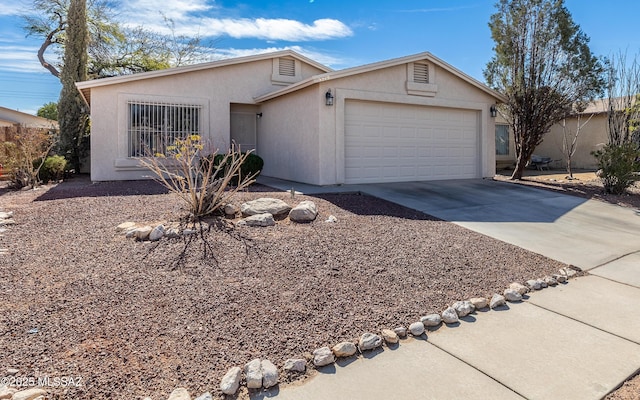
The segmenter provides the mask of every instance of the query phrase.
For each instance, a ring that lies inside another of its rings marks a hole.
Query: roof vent
[[[294,59],[284,58],[280,58],[279,61],[279,75],[284,76],[295,76],[295,61]]]
[[[414,63],[413,74],[413,82],[418,83],[429,83],[429,65],[425,63]]]

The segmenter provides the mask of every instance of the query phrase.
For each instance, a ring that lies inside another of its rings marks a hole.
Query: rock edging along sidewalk
[[[305,358],[287,359],[281,369],[282,374],[301,375],[308,368],[320,368],[331,365],[341,358],[357,357],[361,354],[378,349],[384,346],[399,346],[399,338],[405,338],[409,335],[424,338],[429,329],[436,328],[442,324],[456,326],[460,319],[481,309],[494,309],[503,306],[508,302],[518,303],[526,300],[523,296],[527,293],[548,287],[568,283],[568,279],[573,277],[582,271],[577,267],[569,266],[559,270],[556,274],[538,279],[532,279],[523,284],[515,282],[505,288],[503,294],[494,293],[491,299],[480,297],[455,302],[440,313],[428,314],[411,323],[408,327],[397,327],[393,329],[382,329],[379,333],[367,332],[363,333],[356,344],[348,341],[337,343],[331,347],[327,346],[317,348]],[[236,366],[231,367],[221,380],[219,387],[224,395],[234,396],[242,386],[254,391],[271,388],[279,383],[280,371],[270,360],[253,359],[242,367]],[[192,400],[185,388],[176,388],[167,400]],[[193,400],[209,400],[213,398],[208,391]]]

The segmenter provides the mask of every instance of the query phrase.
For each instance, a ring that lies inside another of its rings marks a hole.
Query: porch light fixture
[[[490,110],[490,114],[492,118],[498,117],[497,116],[497,109],[495,105],[491,105]]]
[[[330,89],[326,92],[325,96],[325,100],[326,100],[325,104],[328,106],[332,106],[334,103],[334,97],[331,92],[331,89]]]
[[[261,111],[260,113],[256,113],[256,116],[258,119],[262,118],[263,114]]]

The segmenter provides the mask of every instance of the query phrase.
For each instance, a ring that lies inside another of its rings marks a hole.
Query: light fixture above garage
[[[334,97],[331,92],[331,88],[330,90],[329,88],[325,95],[325,100],[326,100],[325,104],[328,106],[332,106],[334,102]]]
[[[492,118],[498,117],[497,116],[497,107],[495,105],[491,105],[490,110],[490,114]]]

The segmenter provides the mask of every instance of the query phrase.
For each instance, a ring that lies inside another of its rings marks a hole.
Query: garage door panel
[[[345,127],[345,182],[352,183],[385,182],[418,180],[479,178],[478,124],[476,111],[348,100],[346,104]]]

